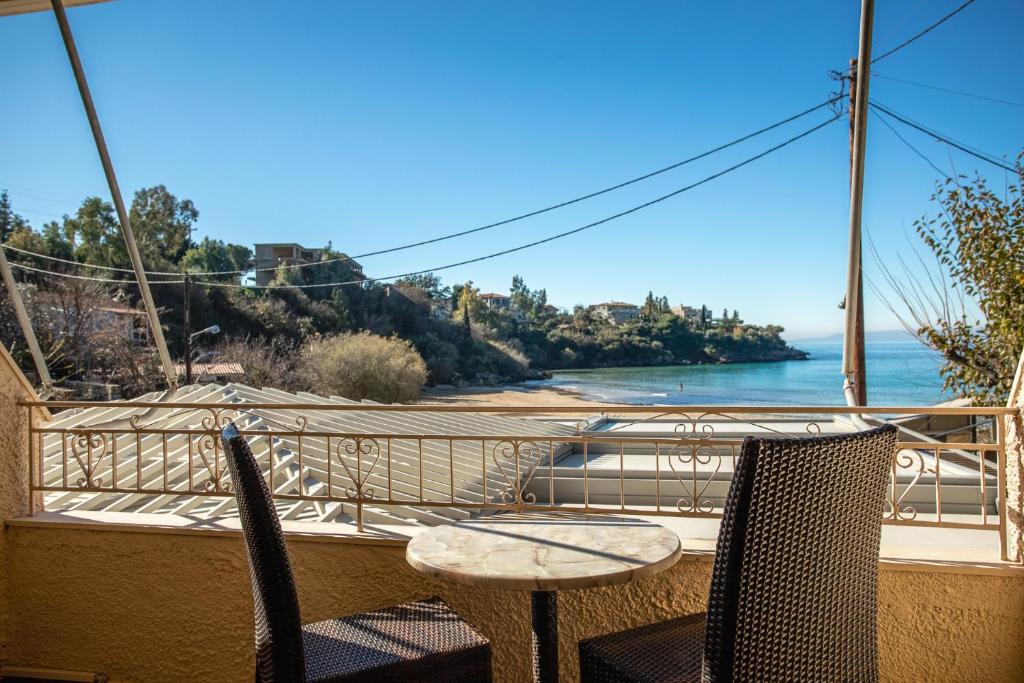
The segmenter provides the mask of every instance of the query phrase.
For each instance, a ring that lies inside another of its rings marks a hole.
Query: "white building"
[[[633,320],[639,317],[639,307],[633,304],[613,301],[592,305],[588,307],[591,312],[606,319],[611,323],[617,325]]]

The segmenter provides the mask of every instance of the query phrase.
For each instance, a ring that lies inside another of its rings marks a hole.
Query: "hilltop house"
[[[608,320],[611,324],[618,325],[636,319],[639,315],[639,308],[634,304],[613,301],[588,306],[588,308],[591,312]]]
[[[274,278],[274,269],[281,265],[303,265],[320,261],[323,250],[316,248],[306,248],[296,243],[256,243],[254,251],[254,261],[256,272],[256,286],[267,286]],[[362,276],[362,266],[354,260],[349,259],[349,264]]]
[[[484,293],[479,295],[480,300],[482,301],[487,308],[494,310],[510,310],[510,297],[497,293]]]
[[[673,314],[692,325],[699,325],[702,319],[702,315],[706,315],[706,319],[710,320],[711,316],[709,310],[705,314],[706,306],[694,307],[683,305],[671,308]]]

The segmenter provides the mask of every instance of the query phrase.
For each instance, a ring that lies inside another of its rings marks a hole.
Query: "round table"
[[[662,526],[642,519],[605,515],[583,515],[526,513],[522,514],[495,514],[431,528],[416,535],[408,544],[406,556],[410,565],[419,572],[460,583],[505,590],[531,590],[534,680],[545,683],[558,681],[556,591],[587,588],[625,583],[653,575],[675,564],[681,555],[681,546],[676,534]]]

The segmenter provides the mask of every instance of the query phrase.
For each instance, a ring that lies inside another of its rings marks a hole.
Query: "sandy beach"
[[[444,405],[461,404],[496,406],[544,406],[592,408],[597,412],[601,411],[606,404],[585,399],[577,392],[571,390],[515,385],[505,385],[493,387],[458,387],[448,386],[424,388],[419,403]]]

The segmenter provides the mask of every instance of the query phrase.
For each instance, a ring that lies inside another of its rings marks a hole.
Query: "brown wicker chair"
[[[249,560],[254,600],[256,647],[256,683],[275,683],[363,681],[491,681],[491,653],[489,641],[438,598],[412,602],[372,612],[302,626],[297,595],[282,531],[268,487],[247,443],[232,423],[225,427],[221,435],[236,496]]]
[[[897,439],[897,428],[888,426],[855,434],[801,439],[746,439],[725,504],[714,563],[707,614],[696,614],[582,641],[579,646],[582,683],[604,682],[695,681],[715,682],[748,681],[877,681],[877,571],[885,490]]]

